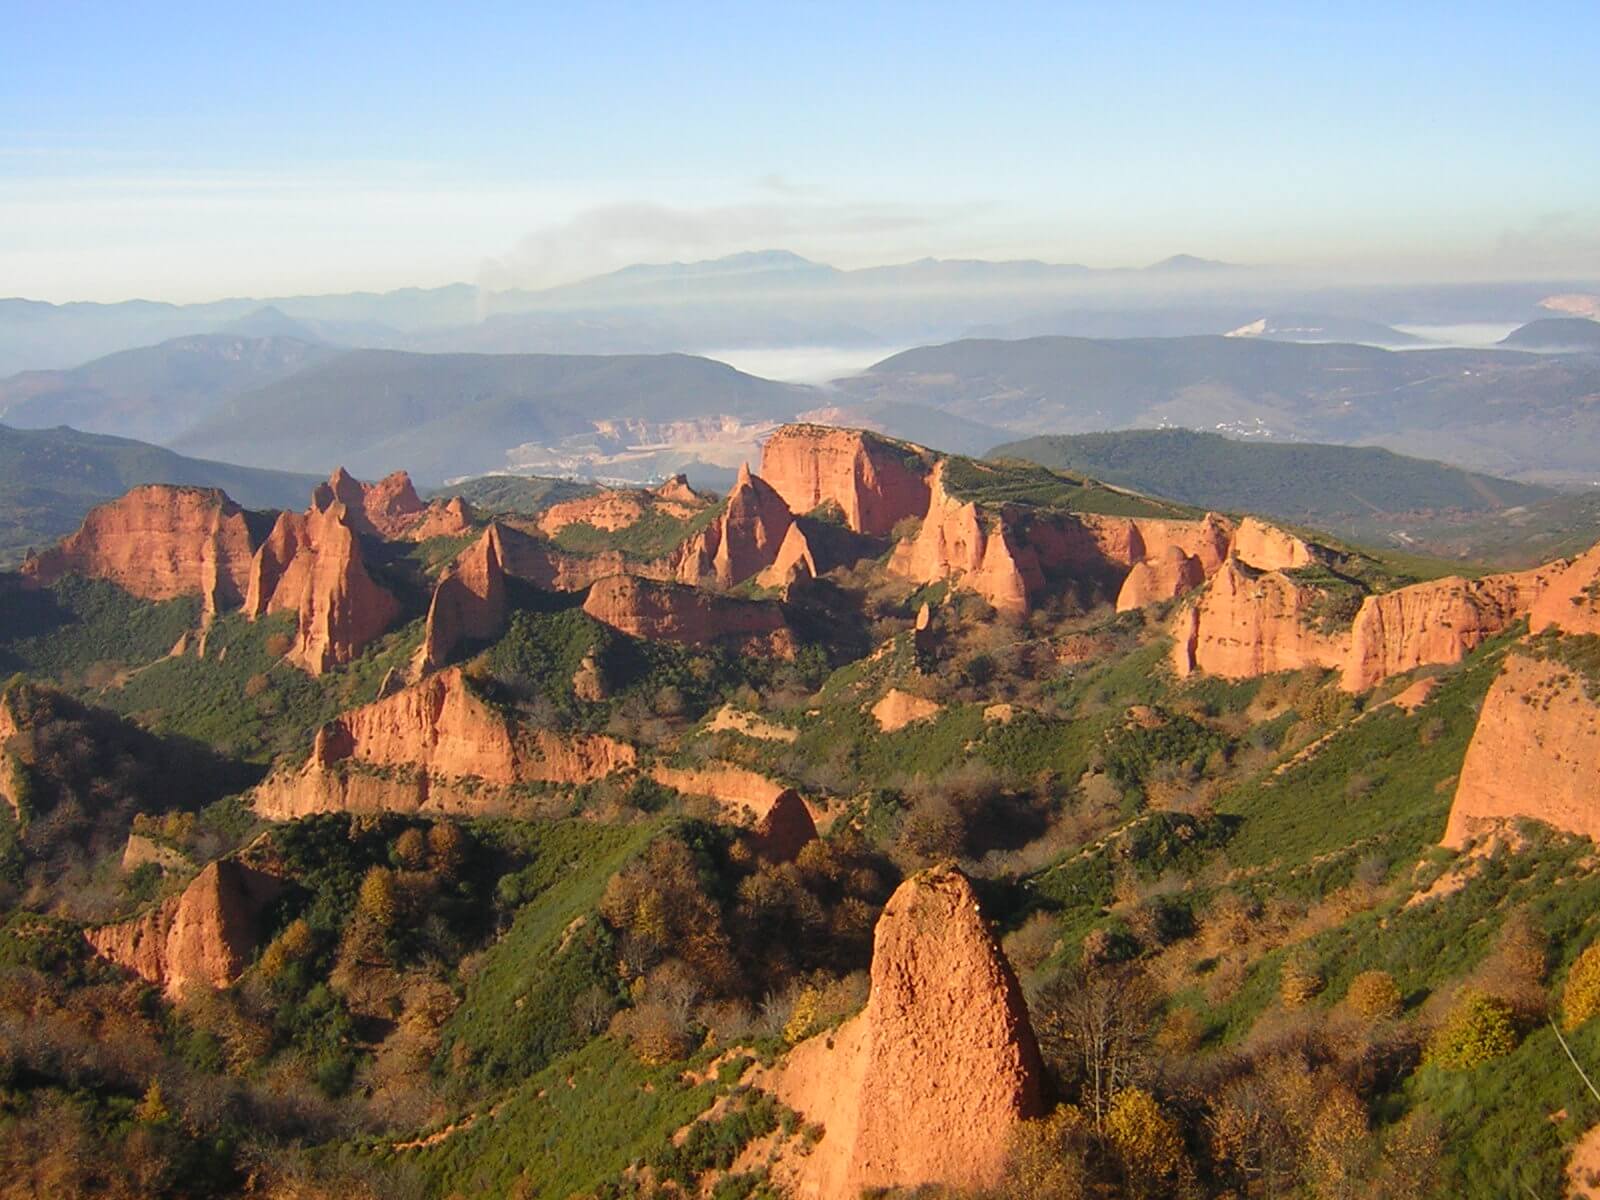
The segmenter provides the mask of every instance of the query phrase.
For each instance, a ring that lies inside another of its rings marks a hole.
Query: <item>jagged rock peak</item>
[[[838,1030],[798,1045],[771,1084],[781,1099],[824,1128],[823,1138],[809,1156],[782,1164],[799,1196],[820,1199],[858,1195],[864,1190],[934,1186],[982,1190],[999,1184],[1013,1129],[1042,1110],[1043,1069],[1021,991],[982,916],[972,883],[954,866],[922,871],[903,882],[886,905],[875,931],[869,1000],[865,1010]]]

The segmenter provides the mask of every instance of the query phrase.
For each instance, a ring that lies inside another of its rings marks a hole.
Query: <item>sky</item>
[[[1230,261],[1425,277],[1600,275],[1600,2],[1566,3],[1117,4],[519,3],[486,0],[470,5],[278,3],[239,10],[209,4],[0,0],[8,62],[0,72],[0,294],[48,300],[148,298],[177,301],[475,282],[489,287],[543,287],[639,261],[689,260],[778,246],[847,268],[925,257],[1033,258],[1098,266],[1139,265],[1181,252]]]

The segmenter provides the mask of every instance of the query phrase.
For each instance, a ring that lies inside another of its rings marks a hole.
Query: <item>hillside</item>
[[[166,449],[131,440],[84,433],[68,428],[22,430],[0,425],[0,567],[17,562],[29,548],[45,546],[75,529],[91,507],[141,484],[156,483],[223,489],[249,509],[283,509],[301,506],[317,478],[185,457]]]
[[[0,381],[0,421],[17,428],[51,428],[62,424],[91,432],[162,442],[216,410],[227,398],[290,375],[328,356],[330,348],[301,338],[240,332],[189,336],[114,354],[68,370],[25,372]]]
[[[1167,429],[1030,438],[993,447],[989,457],[1020,459],[1091,476],[1137,490],[1216,510],[1256,513],[1341,534],[1351,539],[1485,561],[1502,561],[1506,546],[1484,546],[1482,554],[1460,541],[1461,523],[1516,509],[1520,511],[1558,499],[1549,489],[1483,475],[1373,447],[1243,441],[1191,430]],[[1590,529],[1600,537],[1600,526],[1587,525],[1570,513],[1562,522],[1579,534]]]
[[[717,422],[723,415],[749,422],[782,420],[804,405],[806,390],[755,378],[713,361],[687,356],[426,355],[366,350],[342,353],[280,381],[233,398],[170,442],[176,449],[264,466],[324,471],[341,462],[358,475],[378,475],[400,462],[420,480],[429,482],[505,467],[509,451],[527,442],[549,447],[574,437],[606,440],[599,424],[638,425],[648,433],[676,423]]]
[[[918,348],[888,358],[861,375],[836,381],[836,391],[853,399],[921,404],[1026,434],[1064,434],[1169,426],[1220,431],[1254,438],[1376,445],[1533,483],[1588,482],[1600,443],[1600,416],[1586,400],[1600,387],[1600,363],[1585,357],[1528,355],[1499,350],[1390,350],[1341,344],[1298,344],[1226,337],[1135,338],[1112,340],[1048,337],[1011,342],[978,340]]]
[[[1501,341],[1500,345],[1523,350],[1591,353],[1600,352],[1600,321],[1579,317],[1569,318],[1546,318],[1527,323],[1515,330]]]
[[[0,1018],[12,1059],[1,1126],[49,1195],[178,1195],[316,1200],[904,1196],[1063,1199],[1557,1196],[1600,1138],[1600,1106],[1571,1065],[1600,1057],[1600,821],[1589,798],[1600,761],[1600,551],[1498,575],[1362,551],[1308,530],[1144,494],[1081,470],[946,454],[868,431],[805,422],[778,427],[720,500],[675,479],[646,490],[488,477],[464,484],[475,503],[423,502],[400,473],[366,485],[340,471],[269,525],[216,491],[145,486],[95,509],[76,534],[0,581]],[[1330,471],[1388,497],[1496,505],[1532,491],[1326,446],[1268,472],[1211,436],[1171,432],[1042,443],[1111,465],[1153,461],[1182,487],[1242,463],[1279,502]]]

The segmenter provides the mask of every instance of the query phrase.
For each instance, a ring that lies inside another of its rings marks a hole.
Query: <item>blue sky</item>
[[[1404,274],[1600,271],[1600,4],[1374,4],[1182,5],[477,4],[453,12],[441,6],[113,4],[0,0],[9,60],[0,74],[0,294],[109,300],[134,295],[173,299],[468,281],[536,286],[643,259],[693,258],[777,244],[848,267],[930,255],[1043,258],[1112,266],[1175,254]]]

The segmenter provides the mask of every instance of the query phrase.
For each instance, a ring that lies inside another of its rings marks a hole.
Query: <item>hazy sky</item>
[[[469,281],[537,286],[623,265],[781,246],[847,267],[931,256],[1035,257],[1100,265],[1141,264],[1179,251],[1245,262],[1381,267],[1399,272],[1600,273],[1600,2],[1255,4],[598,4],[198,4],[0,0],[7,60],[0,72],[0,294],[50,299],[192,299]]]

